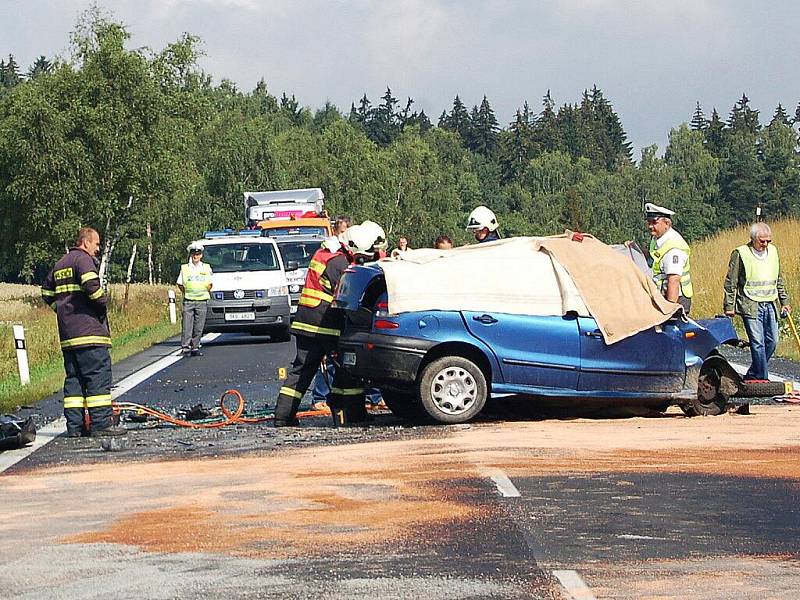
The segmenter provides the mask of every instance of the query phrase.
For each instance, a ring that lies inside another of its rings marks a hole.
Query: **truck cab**
[[[290,302],[287,275],[297,269],[297,262],[285,264],[275,241],[268,237],[262,237],[260,231],[248,231],[236,232],[228,230],[216,232],[207,232],[201,242],[204,247],[204,261],[212,267],[212,286],[204,332],[248,332],[252,334],[268,334],[274,341],[285,341],[289,339],[290,314]]]

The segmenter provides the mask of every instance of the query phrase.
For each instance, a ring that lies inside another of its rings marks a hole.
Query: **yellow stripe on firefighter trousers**
[[[91,408],[106,406],[111,406],[112,402],[112,398],[111,394],[104,394],[100,395],[86,396],[86,407]]]
[[[81,395],[80,397],[74,396],[65,396],[64,399],[64,409],[80,408],[84,408],[84,404],[85,400]]]
[[[287,386],[280,387],[279,395],[284,395],[298,399],[302,399],[303,394]]]

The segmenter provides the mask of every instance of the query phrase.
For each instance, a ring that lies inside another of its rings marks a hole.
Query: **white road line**
[[[501,469],[493,468],[488,468],[481,470],[485,477],[486,476],[492,479],[495,484],[497,489],[503,497],[521,497],[520,493],[505,473]]]
[[[737,363],[728,361],[731,366],[741,375],[743,375],[747,372],[748,368],[747,366]],[[786,381],[786,378],[774,373],[769,373],[770,380],[777,381],[781,382]]]
[[[555,576],[570,595],[573,600],[597,600],[590,589],[575,570],[555,570],[551,573]]]
[[[29,446],[14,450],[6,451],[0,454],[0,474],[65,432],[65,420],[63,416],[37,430],[35,441]],[[150,377],[181,359],[181,349],[172,352],[141,370],[125,378],[112,387],[112,398],[116,398],[132,389]],[[201,343],[207,343],[219,337],[221,333],[208,333],[201,339]]]

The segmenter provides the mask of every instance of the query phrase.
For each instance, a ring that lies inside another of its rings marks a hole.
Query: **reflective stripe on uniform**
[[[302,295],[304,295],[319,299],[330,303],[334,300],[333,296],[323,291],[306,288],[303,288]]]
[[[302,399],[303,394],[287,386],[284,386],[280,388],[279,394],[287,396],[298,399]]]
[[[56,294],[63,293],[79,292],[83,290],[79,284],[65,284],[56,286],[55,291]]]
[[[41,293],[42,297],[52,297],[56,295],[55,291],[42,288]]]
[[[291,329],[322,335],[341,336],[341,331],[337,329],[327,328],[313,325],[296,321],[291,324]]]
[[[301,296],[298,301],[299,305],[308,307],[315,308],[320,305],[322,301],[318,299],[310,298],[305,297]]]
[[[88,295],[89,300],[96,300],[103,296],[104,292],[103,288],[101,286],[98,290],[93,293]]]
[[[325,264],[319,262],[314,260],[311,260],[308,268],[313,271],[321,275],[325,269]]]
[[[77,396],[68,396],[64,398],[64,409],[73,408],[84,408],[84,404],[85,400],[83,397]]]
[[[61,341],[61,348],[66,348],[83,345],[103,345],[112,346],[111,338],[106,336],[82,336]]]
[[[346,396],[360,395],[365,392],[364,388],[341,388],[331,387],[331,393],[334,394]]]
[[[86,407],[91,408],[105,406],[110,406],[112,403],[112,398],[111,394],[104,394],[100,395],[86,396]]]
[[[80,280],[82,284],[94,279],[99,279],[99,275],[97,273],[93,272],[86,272],[88,273],[84,273],[81,277]]]

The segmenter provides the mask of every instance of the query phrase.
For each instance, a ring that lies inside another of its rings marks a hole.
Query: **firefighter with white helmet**
[[[296,417],[297,410],[324,356],[335,350],[344,322],[344,316],[341,310],[331,306],[340,278],[349,264],[374,260],[379,249],[385,246],[385,234],[382,228],[374,222],[366,221],[360,225],[349,227],[342,236],[341,243],[337,245],[338,238],[329,238],[314,255],[310,263],[291,331],[295,337],[297,353],[288,371],[287,378],[280,389],[276,405],[274,423],[276,427],[295,426],[299,424]],[[336,425],[342,425],[354,422],[362,422],[368,419],[364,404],[364,388],[342,369],[337,369],[329,398],[329,403]]]
[[[212,286],[212,268],[206,263],[202,262],[204,247],[199,241],[193,241],[186,247],[190,259],[181,266],[181,270],[176,283],[183,294],[182,311],[182,327],[181,344],[182,354],[196,356],[202,355],[199,349],[202,334],[207,314],[208,303]]]
[[[469,215],[466,229],[474,232],[475,238],[479,243],[494,241],[501,238],[498,231],[499,225],[495,214],[492,210],[482,205],[475,208]]]

